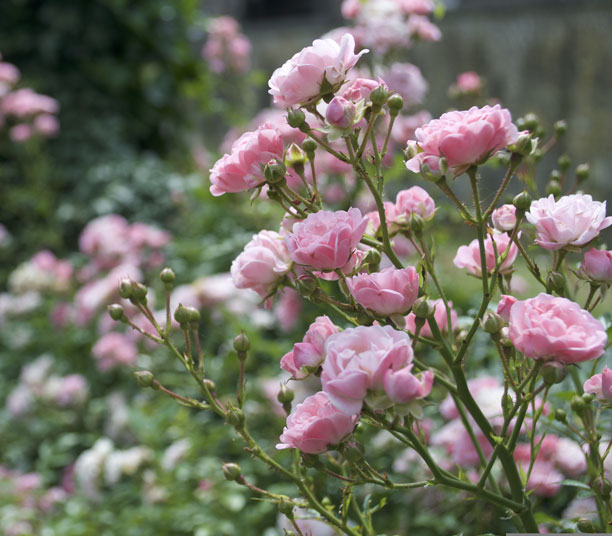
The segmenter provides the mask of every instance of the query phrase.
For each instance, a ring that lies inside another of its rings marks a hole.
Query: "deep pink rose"
[[[320,211],[309,215],[305,220],[294,225],[292,232],[288,233],[285,239],[292,260],[298,264],[309,266],[319,270],[334,270],[342,267],[348,262],[355,247],[363,236],[367,223],[367,219],[363,217],[359,209],[351,208],[347,211]]]
[[[442,333],[448,331],[448,319],[445,305],[442,299],[434,300],[434,317],[439,328]],[[416,330],[416,318],[413,312],[406,317],[406,329],[410,332],[414,334]],[[421,327],[420,335],[427,337],[433,337],[428,321]],[[456,311],[452,307],[452,302],[448,302],[451,309],[451,330],[456,326],[458,317]]]
[[[413,353],[409,336],[404,332],[398,331],[389,326],[376,326],[350,328],[340,333],[332,335],[328,338],[325,347],[326,357],[322,367],[321,379],[323,388],[333,405],[341,411],[349,415],[354,415],[360,412],[364,400],[370,393],[374,404],[388,407],[392,402],[379,399],[384,393],[383,379],[388,371],[396,372],[412,363]]]
[[[283,143],[279,130],[265,123],[253,132],[245,132],[232,146],[231,152],[218,160],[210,171],[210,177],[211,185],[210,190],[213,196],[219,196],[225,193],[234,193],[251,189],[265,182],[262,167],[272,160],[283,161]]]
[[[352,126],[354,122],[356,114],[355,105],[351,102],[340,96],[335,96],[327,106],[325,113],[325,119],[329,125],[342,129],[346,129]]]
[[[303,341],[295,344],[293,350],[285,355],[281,360],[281,368],[292,374],[295,379],[301,379],[305,378],[319,367],[325,358],[325,341],[333,334],[338,333],[338,329],[326,315],[319,317],[312,323],[304,336]]]
[[[564,298],[541,293],[537,297],[515,303],[510,310],[509,329],[509,337],[515,348],[528,357],[540,360],[551,360],[570,364],[597,358],[604,354],[607,337],[605,330],[600,322],[574,302]]]
[[[496,312],[508,323],[510,316],[510,311],[512,307],[518,300],[514,297],[510,295],[502,295],[498,304]]]
[[[591,280],[608,284],[612,282],[612,252],[605,250],[601,250],[594,248],[585,253],[580,269],[580,272],[586,276]]]
[[[419,284],[419,277],[415,267],[410,266],[404,269],[399,269],[392,267],[383,270],[379,272],[359,274],[346,280],[349,291],[358,303],[380,315],[385,316],[406,313],[410,308],[418,296]]]
[[[415,214],[426,220],[430,220],[433,216],[435,212],[435,205],[434,201],[428,193],[422,188],[418,186],[413,187],[401,191],[397,194],[395,206],[395,221],[399,223],[401,219],[406,222],[410,222],[410,215]]]
[[[262,298],[266,298],[273,289],[275,285],[289,270],[291,266],[291,259],[282,237],[274,231],[262,230],[245,246],[244,250],[232,263],[230,272],[236,287],[242,289],[249,288],[258,293]]]
[[[492,107],[487,105],[482,108],[473,107],[465,111],[450,111],[416,130],[416,142],[409,142],[408,145],[419,152],[405,164],[409,170],[418,173],[422,165],[426,164],[434,171],[439,171],[439,157],[445,157],[449,167],[453,169],[455,175],[462,173],[471,165],[483,163],[495,152],[515,142],[518,136],[518,129],[512,122],[510,112],[498,105]]]
[[[348,71],[356,64],[361,55],[368,51],[364,50],[355,55],[355,43],[353,35],[346,33],[339,44],[334,39],[319,39],[314,41],[312,45],[297,53],[273,73],[269,81],[270,93],[274,98],[274,103],[286,108],[315,99],[320,95],[322,82],[326,79],[330,86],[336,88],[340,86],[345,79]]]
[[[358,419],[358,415],[349,416],[335,408],[330,402],[326,393],[320,392],[307,398],[303,403],[297,405],[294,411],[287,417],[287,424],[280,438],[281,443],[276,445],[276,449],[297,448],[306,454],[318,454],[324,452],[331,446],[339,444],[344,438],[351,434]]]
[[[491,215],[493,224],[496,230],[503,232],[509,232],[513,230],[516,225],[516,207],[511,204],[506,204],[494,210]]]
[[[568,245],[583,246],[598,236],[599,232],[612,224],[612,217],[606,217],[606,202],[595,202],[590,195],[578,194],[563,196],[556,201],[552,194],[548,197],[534,201],[526,215],[527,220],[537,228],[536,243],[547,250],[558,250]]]
[[[500,258],[509,246],[509,252],[505,259],[501,264],[499,271],[502,274],[510,272],[518,254],[518,246],[513,242],[510,246],[511,238],[508,234],[494,230],[492,237],[488,235],[484,242],[486,256],[485,254],[487,272],[491,273],[494,269],[496,265],[496,260]],[[480,248],[478,240],[474,239],[468,246],[460,246],[453,261],[458,268],[465,268],[472,274],[479,277],[482,275],[481,266]],[[495,249],[497,250],[497,258],[495,254]],[[493,239],[496,243],[494,248]]]
[[[606,366],[602,373],[594,375],[584,383],[584,391],[596,395],[597,399],[602,402],[608,404],[612,403],[612,370]]]

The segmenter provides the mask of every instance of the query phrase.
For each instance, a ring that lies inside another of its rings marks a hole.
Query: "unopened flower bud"
[[[536,128],[534,135],[536,138],[543,139],[545,136],[546,138],[547,133],[546,129],[542,126],[541,125]]]
[[[551,180],[547,183],[545,191],[547,196],[552,195],[556,198],[562,193],[562,189],[561,185],[559,181],[555,179]]]
[[[487,311],[483,317],[481,321],[481,326],[484,331],[490,334],[497,334],[504,327],[505,323],[504,319],[498,314],[492,311]]]
[[[367,253],[365,258],[363,262],[371,267],[375,267],[379,265],[381,261],[382,257],[380,252],[375,248],[371,248]]]
[[[210,392],[214,392],[216,388],[216,384],[211,380],[209,379],[205,379],[204,378],[203,383]]]
[[[285,179],[286,168],[284,164],[276,161],[272,161],[264,166],[264,174],[266,181],[270,184],[276,184],[280,182]]]
[[[532,200],[531,196],[525,191],[524,191],[517,195],[513,199],[513,204],[516,208],[520,210],[525,211],[529,210],[530,206],[531,206]]]
[[[566,154],[564,154],[559,157],[558,162],[557,162],[559,167],[562,172],[566,172],[569,168],[571,164],[571,160],[569,156]]]
[[[222,470],[224,474],[225,479],[229,481],[234,481],[238,480],[241,476],[241,470],[239,465],[234,463],[226,463],[222,465]]]
[[[589,178],[590,170],[589,164],[585,163],[582,164],[579,164],[576,168],[576,175],[578,182],[581,182]]]
[[[281,383],[279,391],[277,398],[278,402],[282,404],[282,405],[289,404],[293,401],[295,395],[293,391],[285,383]]]
[[[297,169],[299,171],[303,170],[303,166],[308,160],[307,156],[305,152],[301,147],[294,143],[291,143],[286,152],[285,157],[284,163],[289,167],[293,169]]]
[[[302,148],[306,153],[309,159],[313,159],[311,155],[314,155],[314,153],[317,147],[317,142],[310,138],[307,138],[302,144]]]
[[[279,502],[278,505],[279,512],[284,515],[290,520],[294,519],[293,506],[289,501],[283,497]]]
[[[297,281],[299,287],[300,293],[306,297],[310,297],[318,288],[318,284],[317,280],[313,277],[309,275],[302,275],[304,276],[299,276]]]
[[[573,411],[578,414],[581,414],[586,408],[586,407],[585,403],[581,397],[576,395],[572,397],[571,403],[570,403],[572,411]]]
[[[107,309],[110,317],[115,321],[120,321],[124,319],[124,314],[125,316],[124,310],[122,306],[118,304],[111,304],[113,305],[109,305]]]
[[[234,349],[238,352],[247,352],[250,348],[250,341],[248,336],[243,332],[242,332],[233,339],[233,345]]]
[[[145,388],[152,387],[154,380],[153,374],[149,371],[144,370],[142,371],[137,371],[133,373],[137,381],[140,386]]]
[[[556,409],[554,415],[555,420],[556,420],[562,423],[566,423],[567,421],[567,415],[564,409]]]
[[[354,103],[340,96],[335,96],[328,105],[325,112],[325,119],[329,125],[342,129],[346,129],[352,126],[354,122],[356,114],[356,109]]]
[[[394,94],[389,97],[387,102],[390,112],[390,116],[396,116],[404,106],[403,98],[398,94]]]
[[[364,450],[361,444],[355,441],[350,441],[345,447],[343,453],[344,457],[352,464],[357,464],[361,462],[364,458]]]
[[[119,293],[121,297],[125,299],[129,299],[132,295],[133,291],[133,281],[128,278],[122,278],[119,283]]]
[[[561,136],[565,134],[567,130],[567,125],[566,121],[562,120],[560,120],[554,123],[554,131],[557,136]]]
[[[565,365],[561,363],[553,361],[549,361],[544,364],[541,371],[542,378],[547,385],[552,385],[560,383],[566,378],[567,372]]]
[[[411,214],[410,221],[410,227],[411,231],[417,234],[421,233],[423,229],[424,225],[424,221],[422,217],[414,212]]]
[[[600,497],[607,501],[611,494],[612,490],[612,486],[611,481],[604,477],[600,476],[595,479],[593,483],[593,488]]]
[[[435,308],[433,302],[429,301],[424,297],[418,298],[413,304],[412,311],[418,319],[419,318],[425,319],[433,315]]]
[[[519,129],[524,130],[535,131],[539,125],[539,121],[537,116],[532,113],[527,113],[524,117],[517,119],[517,125]]]
[[[499,151],[495,156],[496,159],[498,164],[503,167],[507,167],[510,163],[511,159],[511,153],[504,151]]]
[[[547,287],[558,292],[563,291],[565,287],[565,278],[561,273],[557,272],[550,272],[547,277]]]
[[[294,128],[300,128],[305,122],[305,113],[300,109],[292,109],[288,111],[287,121],[290,126]]]
[[[440,172],[443,176],[447,173],[448,169],[448,162],[446,158],[442,156],[439,160],[439,166]]]
[[[380,108],[384,105],[388,98],[388,93],[384,86],[385,85],[381,85],[371,91],[370,95],[370,99],[373,105]]]
[[[226,419],[229,424],[235,427],[240,427],[244,424],[245,420],[245,415],[242,409],[234,407],[230,407],[226,413]]]
[[[506,395],[502,397],[502,409],[504,417],[505,417],[509,416],[512,410],[514,405],[514,401],[510,395],[506,393]]]
[[[411,143],[409,142],[404,152],[406,159],[411,159],[415,157],[418,153],[418,149],[416,143]]]
[[[160,273],[160,278],[163,283],[167,286],[170,285],[170,290],[175,280],[175,275],[173,271],[169,268],[165,267]]]
[[[590,393],[584,393],[581,398],[587,406],[591,404],[595,399],[596,397],[594,394]]]
[[[199,323],[200,319],[200,313],[196,308],[189,306],[184,308],[187,312],[188,316],[188,323],[193,324],[197,325]]]
[[[511,148],[513,152],[525,156],[530,155],[534,149],[533,141],[530,133],[521,133],[518,137],[517,141]]]
[[[174,319],[182,326],[188,324],[190,320],[190,314],[188,310],[180,303],[175,311],[174,315]]]
[[[146,298],[148,290],[147,287],[140,283],[134,282],[132,284],[132,291],[131,298],[133,301],[137,301],[141,303],[146,304]]]
[[[589,519],[585,518],[580,518],[577,523],[577,526],[578,530],[582,533],[595,533],[595,528],[593,524]]]

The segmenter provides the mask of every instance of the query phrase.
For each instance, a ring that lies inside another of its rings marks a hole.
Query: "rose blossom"
[[[338,444],[347,436],[351,434],[358,419],[358,415],[346,415],[331,404],[326,393],[319,392],[309,397],[288,416],[287,423],[280,438],[281,443],[276,445],[276,449],[297,448],[306,454],[318,454],[327,450],[329,446]]]
[[[496,230],[503,232],[509,232],[513,230],[516,225],[516,207],[511,204],[506,204],[494,210],[491,215],[493,224]]]
[[[325,357],[325,343],[328,338],[339,331],[327,316],[324,315],[317,318],[310,326],[305,334],[302,342],[294,345],[293,350],[285,355],[281,360],[281,368],[292,374],[295,379],[303,379],[316,370],[323,361]]]
[[[496,312],[507,322],[509,321],[511,308],[518,300],[514,297],[510,295],[502,295],[498,304]]]
[[[433,300],[434,306],[434,317],[439,328],[442,333],[448,331],[448,319],[445,305],[442,299]],[[416,330],[416,318],[413,312],[406,317],[406,329],[410,332],[414,334]],[[427,337],[433,337],[428,321],[421,327],[420,335]],[[458,318],[456,312],[452,308],[452,302],[448,302],[451,309],[451,330],[456,326]]]
[[[420,69],[415,65],[408,63],[393,63],[387,71],[385,71],[380,75],[390,90],[399,94],[402,98],[406,109],[422,103],[428,88],[427,82],[422,75]]]
[[[270,93],[274,98],[274,103],[286,108],[306,102],[319,96],[324,79],[333,88],[340,86],[346,77],[347,73],[367,50],[363,50],[358,54],[354,53],[355,43],[353,35],[346,33],[339,44],[332,39],[319,39],[314,41],[312,45],[297,53],[273,73],[269,81]]]
[[[411,374],[412,364],[395,372],[388,370],[385,374],[383,380],[383,386],[388,397],[394,402],[400,404],[406,404],[413,400],[423,398],[429,395],[432,389],[434,376],[432,372],[428,370],[422,373],[419,377]]]
[[[289,271],[291,264],[289,253],[280,234],[273,231],[264,230],[259,232],[245,247],[243,251],[232,263],[230,271],[236,287],[242,289],[249,288],[258,293],[262,298],[266,298],[280,278]]]
[[[384,81],[379,78],[378,81],[366,78],[359,77],[348,83],[340,89],[340,94],[343,98],[356,103],[365,100],[370,100],[371,91],[382,85],[385,86]]]
[[[305,265],[321,270],[333,270],[343,267],[350,259],[352,251],[362,238],[367,224],[367,219],[363,217],[359,209],[351,208],[347,211],[321,211],[311,214],[304,220],[295,224],[292,231],[284,238],[292,260],[298,264]]]
[[[518,254],[518,246],[514,243],[510,244],[511,238],[508,234],[493,230],[493,237],[489,236],[484,240],[486,263],[486,268],[488,273],[492,272],[496,265],[496,260],[502,257],[509,246],[509,252],[505,259],[501,264],[499,272],[503,274],[512,271],[512,265]],[[480,277],[482,273],[479,241],[475,239],[467,246],[460,246],[453,261],[458,268],[465,268],[474,275]],[[493,238],[495,241],[495,248],[493,244]],[[497,250],[497,256],[496,258],[495,249]]]
[[[568,245],[581,246],[586,244],[595,238],[599,232],[612,224],[612,217],[606,217],[606,202],[595,202],[590,195],[578,194],[563,196],[556,201],[552,194],[548,197],[534,201],[526,215],[527,220],[537,228],[536,243],[547,250],[558,250]]]
[[[612,402],[612,370],[606,366],[602,373],[594,375],[584,383],[584,391],[596,395],[597,399],[602,402],[608,404]]]
[[[585,275],[590,279],[599,282],[608,283],[612,283],[612,252],[605,250],[601,250],[594,248],[585,253],[580,269],[580,272]]]
[[[262,167],[272,160],[283,161],[283,143],[279,130],[265,123],[253,132],[246,132],[235,141],[229,154],[225,154],[221,159],[217,161],[210,171],[210,179],[211,183],[210,190],[213,196],[219,196],[225,193],[235,193],[251,189],[265,182]]]
[[[132,366],[136,364],[138,353],[138,349],[132,340],[125,335],[120,333],[112,332],[104,335],[96,342],[92,349],[92,355],[96,358],[98,368],[102,371],[108,370],[122,364]]]
[[[406,163],[407,168],[418,174],[422,165],[427,164],[432,171],[439,171],[439,159],[445,157],[449,167],[453,169],[455,175],[462,173],[471,165],[477,165],[488,159],[493,153],[515,142],[518,136],[518,129],[512,122],[510,112],[498,105],[492,107],[487,105],[482,108],[473,107],[465,111],[450,111],[416,130],[416,141],[409,141],[407,146],[419,152]]]
[[[480,77],[476,72],[472,71],[468,71],[462,73],[458,75],[457,79],[456,86],[459,91],[463,93],[477,93],[481,90],[482,86],[482,81]]]
[[[570,364],[597,358],[604,353],[607,336],[602,324],[576,303],[564,298],[541,293],[537,297],[515,303],[510,310],[509,327],[509,338],[517,350],[534,359],[553,360]]]
[[[387,372],[396,372],[412,363],[413,353],[409,336],[404,332],[400,332],[389,326],[358,326],[330,336],[326,341],[325,350],[326,356],[322,366],[321,378],[323,391],[327,393],[332,404],[341,411],[349,415],[354,415],[360,412],[364,399],[371,393],[378,406],[391,404],[379,399],[384,392],[384,379]]]
[[[356,114],[355,105],[351,102],[340,96],[335,96],[327,106],[325,112],[325,119],[329,125],[342,129],[346,129],[353,125]]]
[[[363,273],[347,279],[346,284],[351,294],[360,305],[371,310],[380,315],[385,316],[404,313],[408,311],[418,296],[419,284],[419,277],[415,267],[410,266],[404,269],[399,269],[392,267],[371,274]]]
[[[418,186],[414,186],[408,189],[398,192],[396,199],[395,208],[396,215],[394,220],[398,221],[402,217],[406,222],[410,222],[410,217],[413,213],[419,216],[425,220],[430,220],[433,216],[435,212],[435,205],[434,201],[428,193],[422,188]]]

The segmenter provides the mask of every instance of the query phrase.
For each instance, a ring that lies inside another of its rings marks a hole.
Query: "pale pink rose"
[[[480,77],[476,72],[472,71],[468,71],[462,73],[457,76],[456,86],[459,91],[463,93],[477,93],[481,90],[482,86],[482,81]]]
[[[387,370],[383,379],[383,384],[385,392],[389,398],[395,403],[402,404],[406,404],[414,400],[423,398],[429,395],[432,389],[434,376],[431,371],[426,371],[418,376],[411,374],[412,364],[397,371]]]
[[[92,349],[92,354],[96,359],[96,363],[99,370],[106,371],[121,365],[133,366],[137,364],[138,350],[134,342],[124,334],[112,332],[104,335],[95,343]]]
[[[250,123],[250,129],[255,130],[264,124],[277,129],[282,139],[284,145],[288,146],[292,143],[299,145],[306,139],[306,134],[297,129],[290,126],[287,121],[287,115],[286,111],[276,108],[267,108],[260,111],[253,119]],[[314,116],[308,113],[307,120],[312,126]]]
[[[493,224],[496,230],[503,232],[509,232],[513,230],[516,225],[516,207],[511,204],[506,204],[494,210],[491,215]]]
[[[548,197],[532,202],[530,209],[526,214],[526,219],[537,228],[536,243],[547,250],[558,250],[568,245],[583,246],[598,236],[600,231],[612,225],[612,217],[606,217],[606,202],[595,202],[590,195],[578,194],[563,196],[556,200],[552,194]]]
[[[408,24],[409,32],[413,37],[415,36],[424,41],[439,41],[442,36],[440,29],[426,17],[421,15],[412,15],[409,19]]]
[[[408,63],[393,63],[387,70],[382,72],[380,76],[384,81],[390,90],[400,95],[404,102],[404,107],[409,108],[422,103],[425,96],[428,90],[428,84],[422,75],[420,69],[415,65]]]
[[[24,117],[31,116],[42,113],[55,114],[59,111],[59,104],[56,100],[48,96],[36,93],[30,88],[23,88],[14,91],[5,96],[1,103],[1,108],[4,114],[19,117]]]
[[[317,318],[311,325],[304,336],[303,341],[294,345],[293,350],[285,355],[281,360],[281,368],[292,374],[293,378],[298,379],[304,379],[317,369],[321,364],[325,358],[325,343],[328,338],[339,331],[337,327],[331,321],[326,315]]]
[[[14,65],[10,63],[6,62],[0,62],[0,82],[5,83],[9,85],[15,84],[19,79],[20,75],[18,68]]]
[[[342,16],[346,19],[350,20],[354,19],[358,16],[361,11],[362,6],[362,2],[359,0],[343,0],[341,7]]]
[[[232,263],[230,271],[236,287],[242,289],[251,289],[258,293],[262,298],[266,298],[273,290],[275,286],[291,267],[291,258],[281,235],[273,231],[264,230],[259,233],[245,246],[244,250]]]
[[[155,249],[160,249],[169,243],[171,239],[171,235],[166,231],[157,228],[140,222],[137,222],[129,226],[128,233],[128,237],[133,248],[142,248],[147,247]]]
[[[419,286],[419,277],[415,267],[410,266],[404,269],[399,269],[392,267],[383,270],[379,272],[359,274],[346,280],[347,287],[352,295],[359,304],[382,316],[388,316],[394,314],[405,314],[411,307],[418,296]]]
[[[363,272],[362,262],[368,252],[359,249],[355,249],[348,262],[338,269],[346,276],[352,276],[358,268]],[[335,272],[329,272],[313,271],[313,274],[317,277],[329,281],[336,281],[341,277]]]
[[[293,411],[287,418],[287,424],[280,437],[281,443],[276,445],[276,449],[297,448],[306,454],[318,454],[324,452],[331,446],[337,445],[346,437],[351,434],[358,419],[358,415],[349,416],[337,409],[330,402],[326,393],[320,392],[308,398]]]
[[[355,103],[365,100],[366,101],[370,99],[370,95],[373,90],[384,84],[383,80],[379,78],[378,81],[360,77],[349,82],[341,88],[340,95],[344,98]]]
[[[537,297],[515,303],[510,310],[509,329],[509,337],[516,349],[529,357],[539,360],[551,360],[569,364],[576,363],[600,357],[604,353],[607,340],[607,335],[601,323],[576,303],[564,298],[541,293]]]
[[[584,391],[595,395],[599,401],[608,404],[612,403],[612,370],[606,366],[602,373],[594,375],[584,383]]]
[[[601,250],[594,248],[585,253],[580,269],[580,272],[592,280],[608,284],[612,282],[612,252],[605,250]]]
[[[416,130],[420,127],[432,120],[431,114],[427,111],[423,110],[411,115],[398,115],[395,120],[391,136],[394,142],[401,146],[405,146],[409,140],[414,140]]]
[[[302,300],[298,292],[291,288],[284,288],[278,299],[277,304],[274,310],[274,314],[281,330],[287,332],[291,330],[297,325],[302,309]]]
[[[414,186],[408,189],[398,192],[396,199],[395,208],[396,215],[394,221],[399,222],[401,218],[403,222],[410,222],[410,215],[415,214],[427,221],[431,219],[435,212],[435,205],[434,201],[428,193],[422,188],[418,186]]]
[[[578,443],[566,438],[558,438],[553,457],[555,465],[566,475],[571,478],[576,478],[587,472],[587,464],[584,452]]]
[[[497,378],[490,376],[482,376],[482,377],[470,379],[467,383],[470,392],[483,413],[488,419],[493,420],[502,415],[501,403],[504,392],[503,384]],[[460,418],[460,414],[452,397],[449,395],[444,399],[440,405],[440,412],[443,417],[448,420]]]
[[[511,272],[513,268],[512,266],[518,254],[518,247],[513,241],[511,244],[511,238],[509,234],[493,230],[492,235],[488,235],[484,242],[485,250],[486,269],[488,273],[492,272],[496,266],[496,262],[506,251],[509,246],[509,251],[505,259],[501,264],[498,272],[502,274]],[[467,246],[460,246],[453,261],[458,268],[465,268],[472,274],[478,277],[482,275],[479,241],[475,239]]]
[[[16,142],[24,142],[31,138],[33,134],[32,128],[30,124],[25,123],[20,123],[10,128],[9,135],[12,140]]]
[[[56,393],[55,402],[60,406],[67,406],[80,403],[87,397],[88,389],[87,383],[84,377],[79,374],[72,374],[62,378],[61,389]]]
[[[58,133],[59,129],[59,122],[55,116],[51,114],[41,114],[36,116],[33,122],[34,131],[39,134],[44,136],[53,137]]]
[[[512,122],[510,112],[498,105],[492,107],[487,105],[482,108],[473,107],[465,111],[450,111],[416,130],[416,141],[413,148],[422,150],[406,163],[408,170],[418,173],[422,165],[427,164],[433,171],[439,171],[439,157],[445,157],[449,166],[457,176],[471,165],[477,165],[487,160],[494,153],[510,144],[515,143],[518,137],[518,129]]]
[[[359,209],[351,208],[347,211],[320,211],[309,215],[305,220],[294,225],[292,231],[284,238],[292,260],[298,264],[309,266],[321,270],[333,270],[343,267],[349,260],[355,247],[363,236],[367,223],[367,219],[363,217]]]
[[[327,106],[325,112],[325,118],[328,124],[339,129],[347,129],[353,125],[356,115],[355,105],[351,102],[340,96],[335,96]]]
[[[218,160],[210,171],[210,177],[211,185],[210,190],[213,196],[219,196],[225,193],[234,193],[248,190],[266,182],[261,168],[271,161],[283,161],[283,143],[279,131],[265,123],[255,131],[243,134],[232,146],[230,154],[226,154]]]
[[[510,295],[502,295],[498,304],[496,312],[508,323],[510,316],[510,311],[512,307],[518,300],[514,297]]]
[[[82,232],[79,238],[79,246],[81,251],[89,256],[94,257],[101,268],[110,268],[116,265],[129,254],[131,247],[129,232],[130,227],[127,221],[122,216],[114,214],[100,217],[89,222]]]
[[[434,3],[430,0],[396,0],[400,9],[403,13],[408,14],[427,15],[432,13],[434,9]]]
[[[240,33],[240,27],[236,20],[227,16],[212,19],[209,26],[209,36],[207,41],[202,50],[202,56],[208,61],[212,71],[217,73],[221,73],[227,70],[231,70],[240,73],[244,73],[249,70],[250,60],[251,44],[247,37]]]
[[[479,455],[469,434],[460,419],[453,419],[439,430],[432,434],[431,441],[431,445],[443,447],[450,456],[453,462],[462,467],[477,466],[480,462]],[[483,433],[476,427],[474,427],[477,440],[483,453],[487,457],[493,453],[493,448],[487,440]]]
[[[347,329],[340,333],[332,335],[327,339],[325,347],[326,357],[322,367],[321,379],[323,388],[333,405],[341,411],[349,415],[354,415],[360,412],[364,400],[371,393],[374,405],[388,407],[392,401],[386,402],[380,398],[384,391],[383,379],[388,370],[395,372],[411,364],[413,357],[410,339],[406,333],[398,331],[389,326],[363,326]]]
[[[367,234],[375,235],[380,227],[380,215],[377,209],[373,211],[369,212],[364,216],[367,218],[368,222],[366,229]],[[386,201],[382,204],[384,205],[385,217],[388,227],[394,222],[397,216],[396,207],[394,203]]]
[[[330,86],[336,88],[340,86],[345,79],[348,71],[356,64],[361,55],[368,51],[364,50],[355,55],[355,41],[352,35],[347,33],[342,38],[340,45],[332,39],[323,39],[315,40],[312,45],[297,53],[281,67],[275,70],[269,81],[270,93],[274,98],[275,104],[285,108],[315,99],[320,95],[322,83],[325,79]]]
[[[442,299],[438,299],[433,301],[435,306],[434,317],[439,328],[442,333],[448,331],[448,321],[446,308]],[[415,333],[416,329],[416,318],[413,312],[406,317],[406,328],[410,333]],[[427,320],[422,327],[420,333],[421,336],[427,337],[431,337],[433,336]],[[456,326],[458,317],[456,312],[452,307],[452,302],[449,302],[449,307],[451,307],[451,318],[452,330]]]

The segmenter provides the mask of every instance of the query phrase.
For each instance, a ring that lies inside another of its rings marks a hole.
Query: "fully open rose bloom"
[[[279,68],[275,70],[269,81],[270,93],[273,97],[276,104],[283,107],[288,107],[306,102],[319,96],[324,78],[331,87],[339,87],[345,79],[348,71],[356,64],[361,55],[368,51],[364,50],[355,55],[355,43],[353,35],[346,33],[339,44],[334,39],[319,39],[314,41],[312,45],[297,53]]]
[[[415,131],[416,141],[409,141],[407,145],[418,153],[405,163],[409,170],[418,173],[423,164],[427,164],[431,170],[438,171],[440,158],[445,157],[449,167],[453,169],[456,176],[472,165],[481,163],[499,150],[517,141],[518,129],[512,122],[510,112],[499,105],[494,106],[473,107],[466,111],[452,111],[446,113]]]
[[[584,391],[593,394],[601,401],[608,404],[612,403],[612,370],[607,367],[605,367],[602,373],[594,375],[584,383]]]
[[[492,237],[488,236],[484,241],[487,272],[492,272],[496,265],[495,247],[497,249],[497,258],[500,258],[505,252],[509,245],[509,252],[505,259],[501,264],[499,271],[501,274],[511,271],[514,262],[518,254],[518,248],[514,242],[510,246],[510,238],[508,234],[499,232],[494,229]],[[458,268],[465,268],[473,275],[480,277],[482,273],[479,243],[476,238],[467,246],[460,246],[453,261]],[[494,248],[493,239],[495,240],[495,246]]]
[[[599,232],[612,224],[612,217],[606,217],[606,202],[595,202],[590,195],[578,194],[563,196],[556,201],[552,194],[548,197],[534,201],[526,215],[527,220],[537,228],[536,243],[547,250],[558,250],[568,245],[581,246],[586,244],[598,236]]]
[[[218,160],[210,171],[210,177],[211,185],[210,190],[213,196],[219,196],[225,193],[234,193],[248,190],[265,182],[262,166],[273,160],[283,161],[283,143],[279,131],[266,123],[253,132],[247,132],[234,142],[230,154],[226,154]]]
[[[276,449],[297,448],[306,454],[318,454],[327,450],[329,446],[338,444],[347,436],[351,434],[358,419],[358,415],[349,416],[334,407],[330,402],[326,393],[318,392],[297,406],[287,419],[287,424],[280,438],[281,443],[276,445]]]
[[[231,273],[235,286],[242,289],[249,288],[258,293],[262,298],[266,298],[280,278],[290,270],[291,260],[281,235],[273,231],[263,230],[255,236],[245,247],[244,251],[231,263]]]
[[[580,269],[582,274],[595,281],[608,284],[612,282],[612,252],[605,250],[601,250],[594,248],[585,253]]]
[[[303,379],[316,370],[323,361],[325,356],[325,343],[328,337],[335,333],[338,333],[338,329],[327,316],[324,315],[319,317],[312,323],[304,336],[303,341],[294,345],[293,350],[285,355],[281,360],[281,368],[292,374],[295,379]]]
[[[415,381],[407,377],[412,366],[413,353],[409,336],[388,326],[360,326],[355,328],[351,328],[329,337],[325,347],[326,357],[323,363],[321,378],[323,391],[327,393],[332,404],[341,411],[349,415],[354,415],[360,412],[364,399],[369,396],[369,401],[377,407],[388,407],[395,401],[403,404],[415,398],[426,396],[431,389],[429,375]],[[409,369],[398,375],[405,368]]]
[[[514,347],[528,357],[540,360],[551,360],[570,364],[597,358],[604,354],[607,337],[605,330],[601,323],[576,303],[564,298],[541,293],[537,297],[515,303],[510,310],[509,327],[509,337]]]
[[[404,269],[399,269],[392,267],[371,274],[363,273],[346,280],[349,291],[358,303],[380,315],[385,316],[404,313],[408,311],[418,296],[419,284],[419,277],[415,267],[410,266]]]
[[[348,262],[355,247],[362,238],[368,221],[357,208],[351,208],[347,211],[320,211],[309,215],[305,220],[294,225],[292,232],[288,233],[285,240],[292,259],[298,264],[309,266],[319,270],[334,270],[342,267]]]

